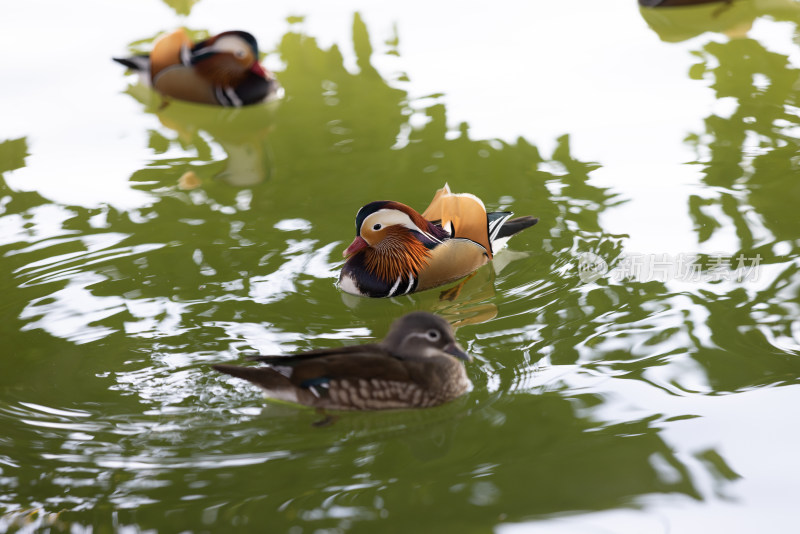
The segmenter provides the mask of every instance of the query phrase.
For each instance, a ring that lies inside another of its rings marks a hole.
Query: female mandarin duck
[[[192,43],[184,29],[179,29],[158,39],[149,55],[112,59],[138,72],[143,80],[163,95],[182,100],[213,105],[237,107],[261,102],[276,94],[279,85],[272,74],[260,65],[256,40],[251,34],[241,31],[227,31],[197,43]]]
[[[265,367],[241,367],[221,364],[212,366],[218,371],[247,380],[261,387],[267,397],[323,409],[344,410],[375,410],[431,407],[453,400],[467,391],[471,385],[464,366],[459,360],[471,361],[471,357],[459,346],[454,337],[453,329],[446,320],[427,312],[413,312],[402,317],[393,323],[386,338],[379,343],[315,350],[288,356],[257,356],[250,358],[269,364]]]
[[[487,212],[481,200],[470,194],[453,194],[447,184],[437,191],[432,202],[422,214],[402,203],[391,201],[371,202],[360,209],[356,216],[356,238],[344,252],[344,257],[348,258],[342,269],[339,280],[340,287],[346,292],[366,297],[390,297],[433,288],[467,276],[492,259],[495,252],[500,249],[511,236],[535,224],[539,219],[528,216],[510,219],[512,212]]]

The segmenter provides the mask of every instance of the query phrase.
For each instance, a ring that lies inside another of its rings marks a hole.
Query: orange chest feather
[[[218,54],[202,61],[193,66],[202,77],[218,85],[230,87],[234,87],[243,81],[247,73],[247,69],[242,66],[227,54]]]
[[[417,278],[420,271],[427,266],[430,255],[429,250],[420,242],[412,236],[398,232],[390,232],[378,245],[365,249],[365,266],[369,272],[387,282],[392,282],[400,278],[407,279],[410,273]]]

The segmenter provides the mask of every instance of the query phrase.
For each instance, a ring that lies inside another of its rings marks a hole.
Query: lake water
[[[792,0],[745,0],[696,8],[640,9],[634,1],[447,3],[294,2],[80,0],[7,4],[0,19],[0,260],[2,357],[0,363],[0,531],[138,532],[555,532],[794,532],[798,522],[800,410],[800,3]],[[476,358],[467,368],[475,388],[453,403],[429,410],[345,414],[331,426],[315,427],[315,412],[265,403],[256,388],[211,371],[210,363],[243,361],[243,352],[279,353],[365,342],[382,337],[393,319],[416,308],[439,313],[457,326],[457,338]],[[345,295],[335,286],[343,250],[354,237],[354,213],[368,201],[391,198],[421,209],[446,181],[454,191],[475,193],[491,208],[539,216],[540,224],[518,236],[450,302],[434,290],[396,299],[368,300]],[[252,31],[286,91],[281,102],[233,111],[160,100],[109,58],[147,48],[158,33],[183,25],[199,35],[233,29]]]

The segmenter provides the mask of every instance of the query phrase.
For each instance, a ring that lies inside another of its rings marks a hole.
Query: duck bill
[[[266,79],[272,79],[271,73],[268,73],[257,60],[250,69],[250,71],[259,76]]]
[[[465,352],[456,342],[453,342],[445,346],[443,350],[447,353],[455,357],[465,361],[470,362],[472,359],[471,355]]]
[[[351,244],[347,248],[343,253],[343,257],[346,258],[367,247],[368,247],[368,243],[361,237],[357,236]]]

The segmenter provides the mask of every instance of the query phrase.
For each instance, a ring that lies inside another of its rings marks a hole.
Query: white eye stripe
[[[383,227],[395,225],[400,225],[412,230],[427,234],[424,230],[416,226],[407,214],[395,209],[381,209],[366,217],[362,224],[362,228],[370,228],[379,223]]]
[[[406,338],[422,338],[428,341],[437,341],[441,339],[441,334],[438,330],[430,329],[425,332],[414,332],[407,335]]]
[[[407,214],[395,209],[381,209],[365,218],[359,231],[365,228],[372,228],[373,231],[378,231],[386,227],[394,225],[399,225],[414,231],[418,232],[434,243],[442,243],[442,240],[430,233],[425,229],[418,227]],[[377,217],[380,222],[375,222]]]
[[[244,57],[248,52],[246,43],[242,41],[242,39],[238,37],[229,35],[218,39],[207,49],[215,51],[231,53],[239,57]]]

